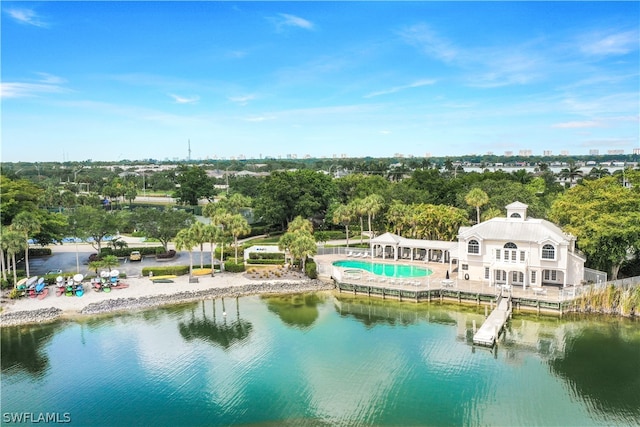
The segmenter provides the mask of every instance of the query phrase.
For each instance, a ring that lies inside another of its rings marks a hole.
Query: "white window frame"
[[[541,247],[541,260],[554,261],[556,260],[556,255],[557,251],[555,246],[550,244],[546,244]],[[553,257],[551,257],[545,256],[546,253],[547,255],[550,251],[549,249],[544,249],[547,247],[551,247],[551,251],[552,251]]]
[[[475,239],[472,239],[468,241],[467,246],[467,253],[471,255],[480,255],[480,245],[479,241]],[[473,247],[478,251],[474,252],[470,249]],[[475,242],[474,246],[473,244],[472,246],[472,242]]]

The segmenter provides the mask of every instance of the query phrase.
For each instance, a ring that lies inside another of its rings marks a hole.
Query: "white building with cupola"
[[[470,227],[461,227],[459,231],[457,252],[458,264],[457,274],[459,279],[482,281],[492,285],[508,285],[528,287],[539,287],[543,285],[552,285],[564,287],[571,285],[579,285],[584,279],[584,264],[586,260],[576,249],[576,238],[564,232],[556,225],[546,220],[527,217],[527,205],[517,201],[506,206],[507,212],[506,218],[501,217],[493,218]]]

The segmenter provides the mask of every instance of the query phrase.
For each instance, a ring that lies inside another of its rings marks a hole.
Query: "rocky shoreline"
[[[317,280],[306,280],[302,281],[248,284],[236,286],[219,287],[201,290],[185,291],[172,294],[165,294],[149,296],[126,298],[109,299],[87,305],[82,310],[72,313],[66,312],[58,308],[44,308],[33,310],[12,312],[0,314],[0,326],[2,327],[53,322],[67,315],[90,315],[146,309],[163,306],[225,297],[238,297],[262,294],[279,294],[309,292],[331,290],[335,288],[333,284]]]

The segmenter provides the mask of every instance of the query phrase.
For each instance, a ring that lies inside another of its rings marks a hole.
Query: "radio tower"
[[[191,154],[190,139],[188,141],[188,160],[190,163],[191,159]]]

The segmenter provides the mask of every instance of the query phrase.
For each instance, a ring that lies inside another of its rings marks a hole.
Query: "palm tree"
[[[360,222],[360,244],[363,244],[364,218],[364,215],[367,213],[366,208],[363,202],[365,199],[359,198],[351,201],[349,204],[355,215],[359,216]]]
[[[106,255],[101,259],[100,264],[101,262],[101,267],[106,268],[111,272],[112,267],[115,267],[119,265],[119,261],[117,257],[114,255]]]
[[[346,238],[346,246],[349,247],[349,227],[350,223],[353,218],[353,213],[351,208],[347,205],[341,205],[337,206],[333,213],[332,220],[334,224],[342,224],[345,226]]]
[[[29,264],[29,239],[30,235],[37,234],[41,228],[41,223],[37,215],[29,211],[22,211],[15,216],[12,222],[13,229],[23,234],[26,243],[25,254],[25,259],[26,273],[27,277],[30,277]]]
[[[370,239],[374,237],[374,233],[372,231],[372,220],[375,216],[382,208],[384,204],[384,200],[381,195],[375,194],[371,194],[362,200],[363,209],[366,213],[368,218],[368,227],[369,235]]]
[[[310,234],[313,234],[313,225],[310,221],[305,219],[299,215],[290,222],[288,226],[288,231],[292,232],[299,231],[306,231]]]
[[[295,259],[299,258],[301,261],[301,270],[305,272],[305,265],[307,257],[316,253],[317,253],[317,245],[311,234],[305,231],[294,232],[295,237],[291,243],[289,249],[291,256]]]
[[[480,224],[480,207],[488,203],[489,201],[488,195],[481,189],[476,187],[471,190],[465,197],[465,200],[467,204],[476,208],[477,219],[477,223]]]
[[[589,173],[588,175],[591,177],[598,179],[604,177],[602,176],[607,176],[611,175],[610,171],[606,168],[602,167],[593,167]]]
[[[238,238],[249,233],[251,229],[246,219],[240,214],[235,214],[231,216],[228,226],[229,231],[233,238],[235,250],[235,263],[238,264]]]
[[[176,250],[181,250],[185,249],[189,251],[190,263],[189,274],[191,278],[192,275],[193,268],[193,264],[192,249],[197,243],[191,234],[189,229],[181,229],[177,234],[174,242]]]
[[[395,199],[387,211],[386,219],[392,226],[392,230],[398,235],[402,235],[404,229],[407,224],[407,219],[410,212],[407,205]]]
[[[199,221],[196,221],[189,229],[190,233],[196,243],[196,244],[200,246],[200,268],[203,268],[203,249],[204,244],[207,240],[206,231],[206,225]]]
[[[215,254],[216,242],[220,239],[221,229],[217,226],[213,224],[206,224],[204,231],[204,238],[208,241],[210,245],[211,257],[211,272],[212,278],[214,275],[214,269],[215,271],[214,264]]]
[[[3,242],[6,249],[7,255],[11,257],[13,268],[13,279],[14,287],[17,282],[17,269],[16,254],[20,252],[25,249],[26,242],[23,238],[21,233],[9,227],[7,231],[5,231],[3,238]]]
[[[230,236],[228,232],[228,225],[232,216],[230,212],[223,207],[213,203],[208,203],[203,209],[203,214],[211,219],[211,224],[219,228],[218,239],[221,245],[221,270],[224,270],[224,245]]]
[[[579,166],[577,166],[574,162],[570,162],[568,168],[565,168],[560,171],[559,176],[563,179],[569,179],[570,183],[570,186],[573,186],[574,181],[583,176],[583,172],[581,171]]]

